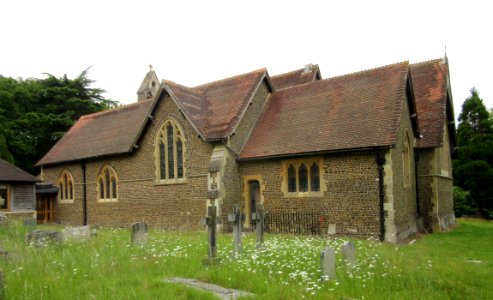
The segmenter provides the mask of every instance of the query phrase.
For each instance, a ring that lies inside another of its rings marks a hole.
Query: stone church
[[[136,103],[81,117],[40,161],[42,179],[58,186],[58,194],[51,199],[55,211],[53,221],[63,224],[122,227],[138,221],[146,221],[150,226],[175,230],[199,229],[208,204],[215,203],[224,220],[235,204],[240,204],[246,216],[244,229],[252,228],[251,215],[258,203],[262,203],[268,213],[316,211],[325,219],[329,234],[379,239],[394,242],[401,240],[416,232],[440,231],[454,224],[452,189],[451,156],[455,148],[455,125],[448,62],[446,58],[411,64],[407,61],[323,80],[318,66],[310,64],[301,69],[274,76],[263,69],[190,88],[168,80],[160,81],[152,69],[146,75],[139,89]]]

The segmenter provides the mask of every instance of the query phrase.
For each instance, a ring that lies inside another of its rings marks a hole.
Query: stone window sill
[[[284,197],[287,198],[299,198],[318,197],[324,197],[323,192],[319,191],[320,192],[290,192],[284,193]]]
[[[59,203],[66,204],[70,204],[74,203],[74,200],[59,200]]]
[[[185,178],[180,178],[178,179],[170,179],[160,180],[155,182],[155,185],[166,185],[181,184],[185,184],[187,183],[187,179]]]
[[[98,199],[98,202],[101,203],[105,203],[118,202],[118,199],[116,198],[113,198],[109,199]]]

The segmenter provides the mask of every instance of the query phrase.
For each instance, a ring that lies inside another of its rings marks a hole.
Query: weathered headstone
[[[208,213],[207,217],[205,217],[202,224],[208,226],[208,256],[203,259],[203,265],[208,266],[216,265],[220,263],[220,258],[217,257],[217,224],[218,220],[217,215],[217,209],[215,205],[209,205],[208,208]]]
[[[62,232],[63,233],[63,237],[65,240],[69,239],[78,241],[83,240],[87,240],[91,238],[91,230],[89,225],[85,225],[87,226],[68,227],[64,228]]]
[[[327,247],[322,251],[321,256],[321,276],[322,280],[326,280],[326,281],[334,279],[336,275],[335,268],[335,252],[333,248],[329,247]]]
[[[0,213],[0,227],[5,226],[9,225],[8,224],[8,217],[4,214]]]
[[[265,213],[264,208],[262,204],[258,204],[256,210],[256,212],[252,213],[252,219],[255,223],[256,229],[256,239],[257,247],[261,247],[263,246],[264,238],[264,227]]]
[[[63,234],[61,231],[41,230],[34,230],[26,235],[26,242],[30,245],[32,245],[38,247],[51,243],[58,245],[62,244],[63,238]]]
[[[148,228],[146,223],[144,222],[138,222],[131,225],[131,236],[132,244],[140,246],[142,246],[146,245],[147,241],[147,236]]]
[[[6,300],[5,286],[4,281],[4,275],[2,270],[0,268],[0,300]]]
[[[240,206],[235,204],[234,208],[233,213],[228,215],[228,221],[233,223],[233,256],[237,253],[241,253],[242,248],[241,239],[241,232],[243,217]]]
[[[346,267],[351,268],[353,268],[355,264],[355,248],[354,243],[350,241],[346,241],[341,247],[341,251],[346,262]]]
[[[25,218],[23,221],[24,226],[27,227],[35,227],[37,224],[36,220],[33,218]]]

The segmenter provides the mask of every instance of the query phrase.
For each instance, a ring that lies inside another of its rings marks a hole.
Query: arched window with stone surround
[[[97,178],[98,201],[103,202],[113,202],[117,201],[118,197],[118,180],[117,175],[114,169],[110,165],[105,165],[100,171]]]
[[[177,183],[184,182],[186,175],[185,164],[186,142],[183,129],[181,127],[174,119],[167,119],[158,132],[156,140],[156,178],[158,183]]]
[[[74,189],[73,178],[71,174],[68,170],[64,170],[60,175],[57,184],[59,188],[58,196],[58,200],[62,202],[73,202],[74,200]]]
[[[410,187],[411,185],[411,153],[409,136],[407,130],[404,135],[404,140],[402,149],[402,153],[403,175],[403,183],[404,187]]]

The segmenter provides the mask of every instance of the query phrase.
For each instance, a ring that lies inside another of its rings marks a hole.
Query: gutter
[[[386,146],[365,147],[357,148],[344,149],[332,150],[328,150],[314,151],[298,153],[290,154],[283,154],[266,156],[260,157],[242,158],[238,158],[237,161],[241,162],[245,162],[265,160],[283,158],[297,157],[308,156],[318,155],[331,154],[340,153],[355,152],[372,151],[376,151],[390,149],[395,147],[395,145],[390,145]]]
[[[380,154],[382,153],[377,153],[376,158],[379,180],[379,222],[379,228],[380,226],[379,237],[380,241],[384,241],[385,239],[385,224],[384,201],[385,196],[384,185],[384,165],[386,161],[384,157]]]

